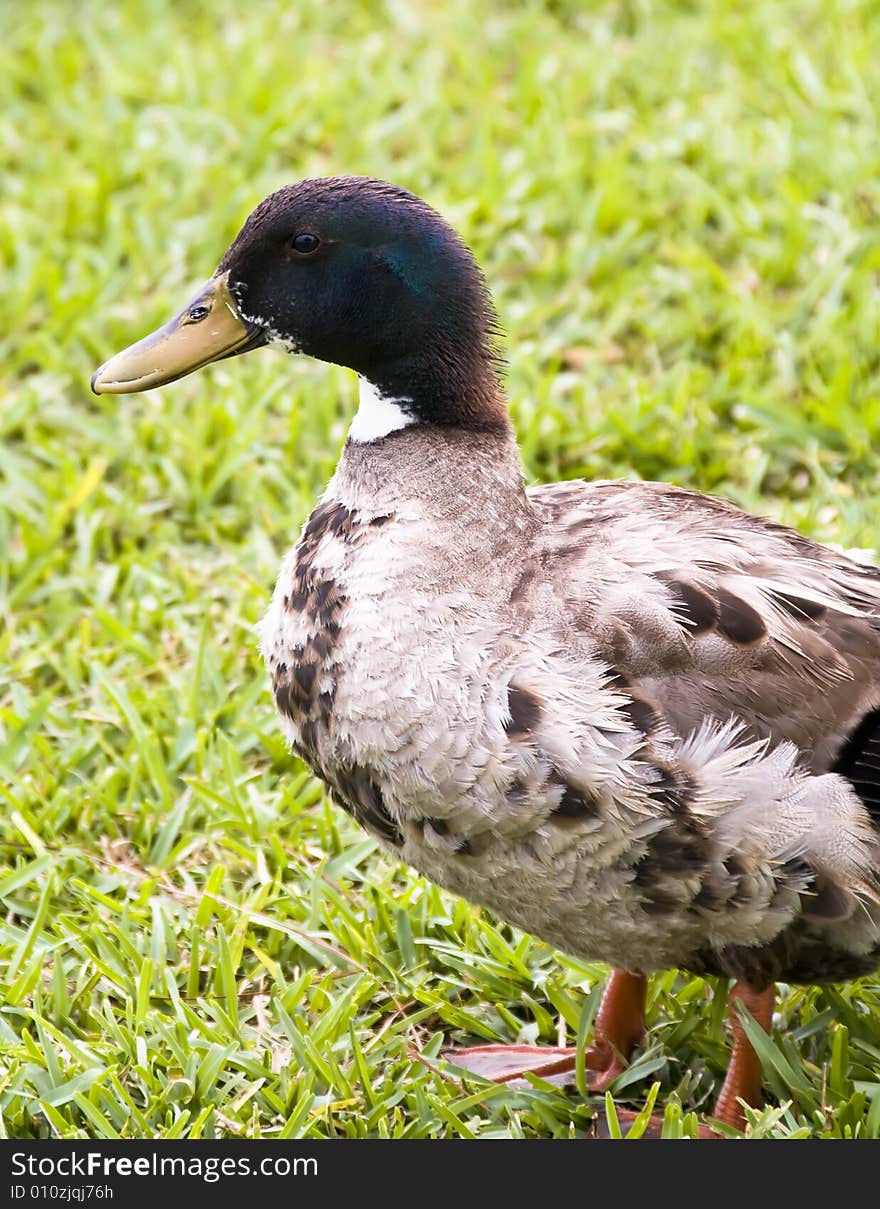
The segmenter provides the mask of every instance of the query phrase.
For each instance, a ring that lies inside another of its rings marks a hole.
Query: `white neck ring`
[[[385,396],[367,379],[359,377],[359,408],[353,419],[348,432],[348,438],[355,443],[370,443],[376,441],[393,432],[415,423],[414,417],[401,405],[409,403],[410,399],[396,399]]]

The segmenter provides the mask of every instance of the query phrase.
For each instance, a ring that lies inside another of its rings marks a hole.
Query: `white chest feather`
[[[380,439],[393,432],[411,425],[414,421],[412,415],[408,413],[402,405],[410,401],[390,398],[382,395],[373,384],[363,378],[359,378],[359,407],[349,428],[348,438],[358,444],[366,444]]]

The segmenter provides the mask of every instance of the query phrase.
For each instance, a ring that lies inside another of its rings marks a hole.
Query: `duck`
[[[744,1130],[762,1095],[762,1068],[746,1025],[772,1028],[775,983],[826,984],[862,977],[880,965],[880,570],[717,498],[663,482],[578,480],[527,486],[504,391],[499,325],[484,277],[470,249],[435,208],[400,186],[363,176],[306,179],[281,188],[256,205],[209,280],[167,324],[109,359],[91,378],[95,393],[137,392],[165,385],[209,363],[270,345],[354,370],[359,399],[335,472],[282,565],[259,637],[274,697],[291,750],[309,764],[334,798],[388,852],[432,881],[577,959],[612,967],[584,1060],[590,1093],[610,1088],[644,1038],[646,979],[660,969],[716,977],[729,987],[730,1061],[704,1137]],[[563,1046],[477,1045],[445,1052],[460,1074],[513,1083],[534,1076],[570,1083],[577,1051]]]

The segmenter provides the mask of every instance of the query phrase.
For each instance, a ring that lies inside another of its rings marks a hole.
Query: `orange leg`
[[[750,1106],[757,1107],[761,1104],[762,1067],[757,1054],[748,1039],[736,1011],[736,1004],[741,1003],[766,1032],[770,1032],[775,995],[773,985],[762,991],[757,991],[747,983],[740,981],[731,990],[728,999],[733,1036],[733,1046],[726,1076],[715,1106],[715,1118],[740,1130],[744,1129],[746,1122],[745,1115],[740,1099]]]
[[[593,1044],[585,1051],[585,1066],[591,1091],[603,1091],[624,1069],[645,1028],[644,1013],[646,989],[646,977],[614,969],[605,990],[595,1024]],[[444,1054],[456,1065],[498,1082],[510,1082],[529,1072],[551,1081],[569,1083],[576,1066],[576,1049],[571,1047],[504,1045],[488,1045],[448,1051]]]
[[[762,991],[758,991],[745,982],[737,982],[731,990],[728,999],[733,1036],[733,1046],[726,1076],[715,1106],[714,1115],[716,1119],[741,1131],[745,1129],[746,1119],[741,1100],[750,1106],[757,1107],[761,1104],[762,1068],[757,1054],[748,1039],[737,1013],[737,1005],[742,1004],[765,1031],[770,1032],[775,994],[772,986]],[[662,1117],[652,1117],[643,1136],[658,1138],[662,1136]],[[628,1110],[617,1109],[618,1117],[621,1126],[631,1125],[637,1114]],[[702,1139],[716,1139],[720,1136],[710,1126],[699,1125],[698,1137]],[[608,1137],[606,1122],[599,1116],[595,1122],[596,1137]]]
[[[603,1092],[622,1071],[644,1032],[645,977],[614,969],[604,993],[595,1024],[593,1044],[585,1051],[585,1064],[590,1092]],[[733,1038],[731,1056],[725,1080],[715,1105],[714,1118],[741,1131],[747,1121],[740,1100],[755,1108],[761,1104],[762,1067],[735,1010],[740,1002],[766,1031],[770,1031],[775,994],[772,986],[760,992],[744,982],[736,982],[728,997]],[[570,1047],[491,1045],[446,1051],[444,1055],[458,1066],[501,1083],[520,1079],[527,1072],[561,1084],[570,1083],[576,1064],[576,1049]],[[645,1136],[659,1137],[663,1122],[653,1117]],[[630,1124],[637,1114],[626,1110],[617,1110],[622,1125]],[[707,1126],[699,1126],[700,1138],[719,1137]],[[604,1136],[605,1125],[599,1120],[597,1136]]]

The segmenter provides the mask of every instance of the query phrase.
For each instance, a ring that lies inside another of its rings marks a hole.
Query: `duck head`
[[[385,417],[363,428],[364,440],[416,422],[491,428],[508,423],[499,381],[495,315],[483,279],[471,253],[447,222],[423,200],[392,184],[359,176],[308,180],[283,187],[260,203],[247,220],[210,279],[167,324],[105,362],[91,379],[95,393],[139,392],[171,382],[211,362],[278,341],[291,351],[352,368],[361,378],[362,410],[365,395]]]

